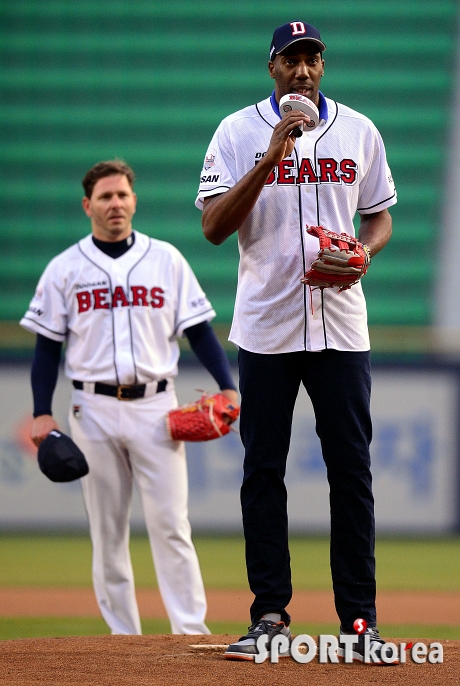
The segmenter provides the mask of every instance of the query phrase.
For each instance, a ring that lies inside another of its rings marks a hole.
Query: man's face
[[[276,56],[268,65],[271,78],[275,79],[275,95],[278,103],[281,97],[290,93],[297,93],[308,98],[318,105],[319,99],[318,92],[321,78],[324,72],[324,62],[316,44],[310,41],[297,41],[287,48],[283,53]]]
[[[128,237],[132,230],[131,221],[136,209],[136,203],[137,199],[125,175],[119,174],[101,178],[96,183],[90,198],[84,197],[82,202],[84,211],[91,220],[93,235],[98,239],[111,242],[119,241]]]

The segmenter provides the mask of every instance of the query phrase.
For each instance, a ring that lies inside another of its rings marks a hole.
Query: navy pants
[[[288,537],[287,493],[284,481],[294,406],[301,382],[309,394],[315,413],[316,431],[320,439],[329,482],[331,522],[330,559],[335,604],[343,632],[352,632],[355,619],[364,618],[370,627],[376,624],[375,597],[375,527],[369,449],[372,433],[370,413],[370,352],[346,352],[331,350],[268,355],[254,353],[239,349],[239,362],[241,402],[240,432],[245,449],[244,473],[241,497],[249,585],[255,596],[251,609],[251,621],[255,621],[266,612],[280,612],[287,625],[291,620],[285,609],[291,599],[292,591]]]

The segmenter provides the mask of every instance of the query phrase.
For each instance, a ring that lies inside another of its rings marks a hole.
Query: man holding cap
[[[186,335],[193,350],[228,399],[236,403],[237,395],[228,360],[209,322],[216,314],[185,258],[174,246],[133,230],[132,221],[137,207],[133,170],[120,159],[97,162],[83,177],[83,209],[91,224],[91,233],[56,257],[47,265],[21,325],[37,335],[31,374],[35,413],[30,435],[37,446],[44,444],[44,472],[56,477],[55,469],[49,470],[48,446],[63,440],[51,410],[62,346],[65,341],[66,373],[74,385],[69,420],[72,437],[88,461],[89,472],[81,481],[93,549],[93,583],[100,611],[113,634],[141,634],[141,628],[129,548],[131,497],[134,482],[140,495],[160,592],[174,634],[207,634],[205,593],[188,517],[187,469],[184,442],[170,438],[166,425],[166,414],[178,405],[173,381],[178,372],[179,338]]]
[[[302,383],[311,398],[330,488],[331,530],[331,572],[341,634],[355,634],[358,618],[368,627],[353,646],[353,658],[363,661],[365,640],[372,648],[376,662],[382,662],[379,650],[383,642],[376,628],[374,534],[374,511],[369,449],[371,438],[370,397],[370,351],[365,300],[360,282],[341,292],[337,287],[312,289],[300,281],[318,255],[318,239],[306,232],[307,226],[320,225],[333,232],[354,235],[353,217],[360,213],[358,238],[373,259],[391,238],[392,222],[388,209],[397,199],[381,136],[371,121],[359,113],[326,97],[320,90],[326,46],[316,28],[303,21],[292,21],[276,29],[270,46],[268,71],[276,86],[271,96],[222,120],[207,150],[196,205],[203,210],[202,224],[205,237],[217,246],[238,230],[240,261],[235,309],[230,338],[239,348],[241,407],[240,431],[245,448],[244,472],[241,497],[248,577],[254,597],[249,632],[227,650],[226,658],[254,660],[259,636],[281,634],[290,638],[290,617],[286,609],[292,594],[288,538],[287,495],[284,480],[295,400]],[[279,102],[288,93],[307,98],[318,111],[319,124],[312,129],[309,115],[294,108],[281,117]],[[343,643],[339,643],[338,656],[344,656]]]

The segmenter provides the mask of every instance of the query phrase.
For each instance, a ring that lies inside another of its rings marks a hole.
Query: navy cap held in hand
[[[52,430],[39,446],[38,453],[38,462],[40,470],[53,482],[69,482],[80,478],[89,473],[89,468],[84,455],[70,437],[56,430]]]

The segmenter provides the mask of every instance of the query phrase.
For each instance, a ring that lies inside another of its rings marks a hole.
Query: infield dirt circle
[[[0,685],[19,686],[38,684],[49,686],[85,685],[98,686],[138,685],[193,686],[361,686],[384,685],[429,686],[460,685],[460,641],[438,641],[444,646],[444,664],[413,664],[408,656],[406,664],[386,667],[360,664],[320,664],[316,658],[310,663],[300,664],[290,658],[282,659],[278,664],[231,661],[224,658],[224,647],[240,636],[238,635],[182,636],[167,635],[37,638],[0,641]],[[378,593],[378,611],[381,622],[391,624],[432,624],[433,630],[429,636],[385,637],[388,642],[421,641],[429,645],[437,634],[435,625],[458,626],[460,619],[460,593],[414,592]],[[0,588],[0,614],[5,617],[22,616],[98,616],[98,609],[91,589],[50,589]],[[247,623],[247,611],[252,597],[249,591],[226,591],[208,590],[208,619],[241,621],[243,633]],[[294,594],[291,613],[298,621],[337,622],[331,592],[298,592]],[[140,590],[137,594],[142,617],[166,617],[158,591]]]
[[[417,665],[409,661],[399,666],[378,666],[359,664],[320,664],[315,659],[307,664],[300,664],[290,658],[283,658],[278,664],[231,661],[224,658],[222,647],[238,637],[228,635],[190,636],[157,635],[153,636],[114,636],[67,638],[27,639],[2,642],[0,656],[0,684],[17,685],[41,684],[63,686],[74,684],[97,686],[139,685],[192,686],[343,686],[368,686],[373,684],[423,686],[441,686],[460,683],[460,641],[441,641],[444,647],[444,663],[432,665],[427,663]]]

